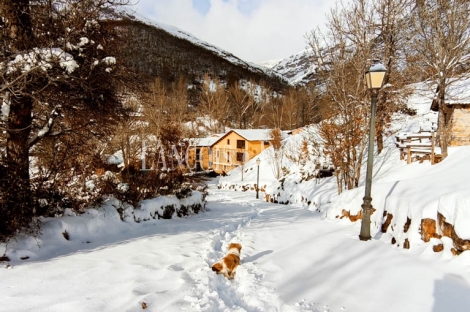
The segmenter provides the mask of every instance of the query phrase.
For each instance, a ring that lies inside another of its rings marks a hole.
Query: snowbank
[[[374,154],[372,193],[372,204],[375,211],[371,217],[372,236],[405,248],[420,248],[432,237],[431,245],[441,244],[447,248],[454,248],[453,253],[457,254],[470,248],[470,180],[462,173],[470,171],[470,146],[458,147],[449,147],[447,159],[433,166],[429,161],[407,163],[400,159],[399,152],[395,145],[395,135],[404,132],[428,131],[436,127],[437,113],[430,111],[430,99],[429,88],[421,83],[411,86],[416,89],[407,104],[418,113],[414,116],[396,115],[390,128],[389,137],[384,138],[384,148],[380,155]],[[288,159],[283,160],[283,176],[276,180],[273,175],[265,174],[270,170],[269,154],[272,150],[268,149],[261,154],[260,181],[263,193],[261,197],[274,202],[297,205],[313,211],[319,211],[326,220],[341,223],[360,222],[363,201],[366,167],[366,159],[363,160],[362,173],[358,188],[344,191],[338,196],[336,177],[311,178],[316,175],[312,164],[325,163],[324,159],[313,157],[300,166]],[[219,187],[232,188],[239,190],[248,190],[247,185],[254,185],[256,176],[249,172],[241,179],[240,170],[235,169],[226,177],[220,178]],[[300,134],[293,135],[284,142],[287,150],[292,154],[300,153],[294,149],[302,139],[309,136],[315,141],[315,128],[311,127]],[[245,168],[257,168],[253,160],[245,164]],[[454,246],[447,244],[445,236],[453,238]],[[430,227],[423,228],[423,222],[430,220]]]
[[[12,261],[25,260],[25,259],[38,260],[46,258],[53,254],[66,254],[73,251],[95,247],[107,243],[119,241],[120,238],[132,236],[132,232],[136,231],[139,227],[157,225],[167,219],[195,214],[205,210],[204,195],[198,191],[193,191],[190,197],[179,199],[175,196],[160,197],[143,201],[140,206],[134,209],[131,205],[125,204],[114,198],[107,199],[102,206],[88,209],[83,214],[77,215],[69,209],[65,210],[63,216],[58,218],[39,218],[40,232],[36,237],[28,234],[19,234],[7,244],[0,244],[0,255],[4,255]]]

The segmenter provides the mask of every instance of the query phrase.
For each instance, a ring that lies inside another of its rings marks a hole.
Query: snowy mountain
[[[289,83],[278,73],[265,67],[242,60],[231,53],[199,39],[187,32],[172,26],[148,20],[129,11],[124,11],[120,13],[120,19],[117,23],[127,30],[129,41],[127,54],[131,57],[130,63],[140,71],[152,77],[158,76],[165,80],[172,81],[178,76],[183,75],[194,82],[200,81],[205,73],[216,75],[222,80],[245,79],[245,80],[264,81],[271,85],[274,89],[281,89]]]
[[[304,85],[313,80],[316,67],[312,62],[311,57],[309,50],[304,50],[285,59],[275,65],[272,69],[287,79],[291,85]]]
[[[137,57],[132,61],[137,63],[137,67],[152,76],[157,76],[170,80],[174,79],[174,75],[183,74],[191,79],[195,77],[202,77],[205,72],[218,75],[221,80],[228,80],[236,78],[259,81],[263,80],[269,84],[275,89],[281,89],[288,85],[304,85],[311,81],[315,72],[315,67],[312,63],[309,50],[302,51],[283,60],[267,60],[257,64],[245,61],[239,58],[231,53],[199,39],[188,32],[169,25],[149,20],[133,12],[121,11],[122,23],[131,28],[132,35],[130,37],[129,54]]]
[[[281,62],[282,60],[283,59],[278,59],[276,60],[270,60],[258,62],[257,64],[261,66],[265,67],[269,69],[271,69]]]

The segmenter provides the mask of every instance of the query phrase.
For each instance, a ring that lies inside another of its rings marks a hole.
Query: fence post
[[[434,131],[431,130],[431,165],[435,164],[434,163]]]

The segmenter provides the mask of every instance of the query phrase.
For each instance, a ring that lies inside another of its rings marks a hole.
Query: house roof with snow
[[[453,78],[449,79],[448,83],[450,83],[447,88],[445,96],[445,105],[470,105],[470,76],[468,75],[465,77],[457,78]],[[432,102],[431,107],[432,110],[437,111],[438,109],[437,102],[435,98]],[[439,89],[437,86],[435,93],[437,93]]]
[[[189,143],[194,146],[201,147],[209,147],[214,144],[214,143],[220,139],[220,136],[212,136],[214,137],[196,138],[191,138],[189,139]]]
[[[456,105],[454,104],[466,105],[470,104],[470,77],[467,77],[464,79],[456,81],[448,87],[445,100],[447,105]]]
[[[233,129],[233,131],[249,141],[267,141],[272,139],[271,133],[272,129]]]
[[[216,144],[218,142],[231,133],[235,133],[242,137],[243,138],[248,141],[268,141],[272,140],[272,137],[270,133],[273,130],[269,129],[231,129],[222,136],[215,141],[212,145]]]

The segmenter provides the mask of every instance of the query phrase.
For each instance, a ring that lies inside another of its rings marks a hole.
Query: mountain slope
[[[291,85],[304,85],[308,83],[314,79],[314,76],[316,67],[312,61],[312,57],[309,50],[304,50],[285,59],[275,65],[272,69],[287,79]]]
[[[263,82],[269,84],[274,90],[280,90],[288,85],[287,81],[276,72],[255,64],[244,61],[230,53],[198,39],[191,35],[174,27],[162,24],[157,24],[131,14],[127,12],[122,12],[119,21],[115,22],[127,32],[129,43],[126,48],[129,61],[133,67],[138,69],[142,73],[150,77],[160,77],[167,81],[172,81],[182,75],[195,82],[201,80],[205,73],[218,76],[222,80],[228,82],[235,81],[240,79],[253,80],[258,83]]]

